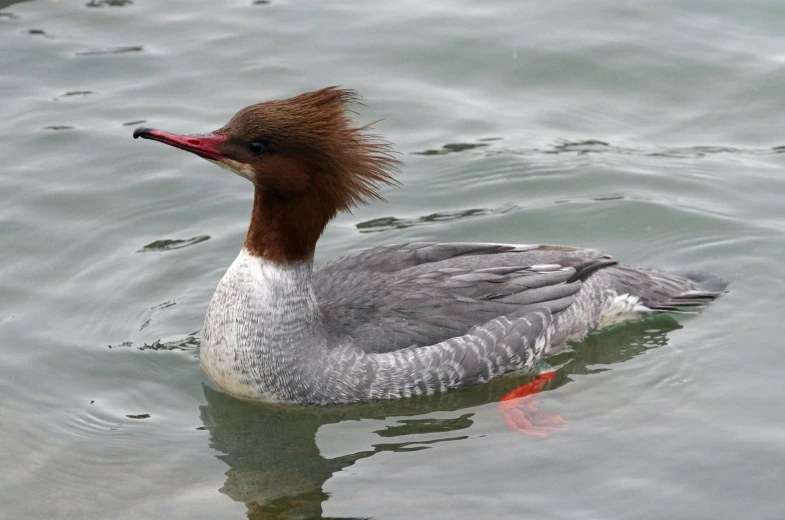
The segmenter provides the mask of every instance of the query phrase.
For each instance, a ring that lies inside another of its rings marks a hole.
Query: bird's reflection
[[[426,448],[430,443],[457,441],[468,438],[466,432],[473,423],[471,408],[498,401],[506,393],[530,380],[531,376],[517,376],[462,390],[427,397],[326,408],[276,406],[242,402],[206,386],[203,390],[208,403],[201,408],[201,420],[210,434],[211,447],[219,453],[218,458],[227,464],[226,481],[220,491],[235,500],[246,504],[249,519],[273,519],[322,518],[322,505],[328,498],[322,487],[332,475],[362,459],[384,451],[409,451]],[[569,382],[571,374],[585,374],[598,371],[592,365],[619,363],[630,359],[646,350],[667,344],[667,333],[681,327],[671,316],[661,316],[590,336],[571,351],[558,354],[548,360],[553,366],[562,365],[545,390],[557,388]],[[323,457],[316,441],[316,433],[322,426],[348,420],[396,418],[400,416],[395,425],[373,432],[380,440],[369,449],[333,458]],[[454,412],[450,418],[415,418],[432,412]],[[421,436],[434,433],[449,434],[441,439],[423,441]],[[499,418],[500,428],[505,423]]]

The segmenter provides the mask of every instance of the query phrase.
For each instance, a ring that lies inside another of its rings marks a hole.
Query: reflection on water
[[[517,376],[455,392],[404,400],[325,408],[274,406],[239,401],[209,387],[203,387],[207,404],[201,407],[201,419],[210,436],[210,446],[219,453],[218,458],[229,466],[221,492],[246,505],[249,519],[321,517],[322,505],[329,497],[323,486],[332,475],[362,459],[384,452],[423,450],[438,442],[455,442],[469,438],[468,432],[474,421],[470,408],[496,402],[506,393],[529,380],[531,376]],[[572,350],[561,353],[549,359],[550,364],[560,365],[557,375],[545,390],[554,389],[569,383],[571,374],[590,374],[607,369],[595,367],[627,361],[648,349],[666,345],[668,332],[682,327],[671,316],[659,316],[651,319],[622,326],[591,336]],[[323,457],[316,441],[317,432],[323,426],[344,421],[391,418],[400,417],[394,425],[370,431],[380,439],[369,449],[332,458]],[[435,412],[455,412],[452,417],[412,419],[412,417]],[[423,437],[435,433],[448,435],[437,439]],[[539,442],[528,437],[521,436],[522,442]]]

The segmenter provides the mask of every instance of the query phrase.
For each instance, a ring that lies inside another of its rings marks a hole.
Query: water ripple
[[[423,155],[427,156],[434,155],[444,155],[450,153],[460,152],[488,146],[487,144],[479,143],[449,143],[444,145],[439,149],[430,149],[420,152],[412,152],[413,155]]]
[[[442,212],[432,213],[424,216],[412,218],[382,217],[356,224],[357,229],[362,233],[379,232],[391,229],[404,229],[417,226],[421,226],[444,222],[448,222],[473,217],[486,216],[492,214],[501,214],[512,210],[515,207],[507,207],[495,209],[486,209],[482,208]]]
[[[543,155],[568,154],[585,155],[592,154],[605,154],[650,157],[681,158],[699,158],[714,155],[726,154],[744,156],[761,156],[785,153],[785,146],[778,146],[763,148],[746,148],[718,145],[702,145],[678,147],[644,146],[631,147],[614,145],[608,142],[597,139],[588,139],[573,141],[557,141],[545,148],[506,148],[484,143],[448,143],[437,149],[427,149],[423,151],[409,152],[413,155],[432,156],[442,155],[487,147],[483,152],[487,155]]]
[[[165,341],[159,339],[149,343],[143,343],[137,346],[131,341],[126,341],[113,345],[108,345],[107,348],[114,349],[130,348],[134,347],[138,350],[143,351],[197,351],[200,345],[199,331],[195,331],[180,339]]]
[[[136,252],[138,253],[168,251],[180,249],[206,241],[212,238],[208,235],[201,235],[186,239],[166,239],[158,240],[146,245],[141,249]]]
[[[87,7],[122,7],[133,4],[133,0],[90,0],[84,5]]]
[[[84,57],[93,56],[113,55],[130,53],[141,52],[145,49],[142,45],[136,46],[120,46],[101,49],[97,49],[77,52],[76,55]]]

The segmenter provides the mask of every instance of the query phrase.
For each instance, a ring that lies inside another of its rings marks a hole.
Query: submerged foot
[[[535,394],[541,391],[544,386],[556,376],[556,371],[551,370],[540,374],[532,381],[521,386],[503,396],[498,405],[499,411],[509,428],[516,431],[541,438],[546,438],[551,434],[567,423],[560,415],[546,413],[539,410],[536,401]]]

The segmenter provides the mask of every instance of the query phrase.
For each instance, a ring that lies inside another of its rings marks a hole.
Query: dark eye
[[[265,151],[266,147],[265,143],[261,141],[255,141],[248,143],[247,149],[253,154],[258,155],[262,154]]]

